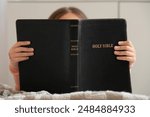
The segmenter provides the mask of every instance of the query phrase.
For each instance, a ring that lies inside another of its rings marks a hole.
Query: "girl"
[[[16,90],[20,90],[19,73],[18,63],[22,61],[28,60],[30,56],[33,56],[34,54],[34,49],[32,48],[23,47],[31,44],[29,41],[23,41],[21,42],[16,42],[10,49],[9,53],[10,63],[9,67],[11,72],[13,75],[15,81],[16,87],[15,85]],[[131,67],[136,60],[136,53],[134,47],[131,42],[132,41],[119,41],[118,44],[118,46],[115,46],[114,49],[115,50],[114,53],[115,54],[117,59],[119,60],[128,61],[131,69]],[[79,19],[77,20],[83,19],[87,19],[86,15],[79,9],[78,8],[70,7],[65,7],[61,8],[52,13],[52,15],[47,19],[60,19],[58,20],[65,19]]]

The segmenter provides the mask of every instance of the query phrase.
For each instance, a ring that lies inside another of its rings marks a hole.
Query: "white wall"
[[[6,30],[7,32],[6,25],[6,2],[7,4],[6,0],[0,0],[0,83],[10,84],[10,82],[11,82],[9,77],[8,76],[8,53],[7,55],[8,51],[7,53],[8,46],[7,39],[7,35]]]
[[[149,53],[150,47],[150,2],[137,2],[129,3],[125,2],[120,4],[120,16],[126,18],[128,23],[128,38],[131,39],[135,46],[137,55],[137,60],[133,70],[132,71],[132,81],[133,91],[136,93],[145,93],[150,95],[150,51]]]
[[[150,65],[149,66],[150,62],[149,63],[150,57],[150,53],[148,52],[150,49],[149,42],[150,44],[150,12],[149,14],[150,8],[150,0],[88,0],[88,2],[83,2],[86,0],[29,0],[29,2],[26,0],[22,0],[23,2],[13,0],[9,0],[8,5],[8,47],[9,49],[16,40],[15,23],[16,19],[21,18],[29,18],[29,19],[33,18],[44,19],[48,17],[53,11],[60,7],[65,6],[75,6],[79,8],[85,12],[89,18],[110,18],[114,17],[115,18],[120,17],[125,18],[127,19],[128,31],[128,37],[133,43],[136,49],[137,53],[137,61],[133,68],[132,69],[131,73],[132,79],[133,93],[143,94],[150,95],[150,71],[149,73]],[[10,72],[8,78],[12,78]],[[13,87],[13,83],[11,80],[11,84]],[[74,2],[69,2],[72,1]]]

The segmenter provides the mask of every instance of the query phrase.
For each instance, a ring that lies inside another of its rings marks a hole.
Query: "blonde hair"
[[[60,8],[55,11],[50,15],[48,19],[58,19],[64,15],[68,13],[72,13],[76,15],[81,19],[87,19],[87,17],[80,9],[73,7],[63,7],[61,8]]]

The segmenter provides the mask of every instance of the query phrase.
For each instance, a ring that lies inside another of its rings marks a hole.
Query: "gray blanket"
[[[75,92],[60,94],[52,94],[46,91],[31,92],[21,91],[17,91],[12,88],[9,86],[5,84],[0,84],[0,99],[3,100],[14,100],[12,99],[19,100],[52,100],[149,100],[150,98],[150,96],[134,94],[129,93],[125,92],[121,92],[111,91],[110,90],[106,91],[85,91]]]

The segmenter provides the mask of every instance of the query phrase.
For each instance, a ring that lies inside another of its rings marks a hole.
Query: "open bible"
[[[129,65],[128,61],[122,61],[116,60],[116,56],[114,54],[114,46],[118,44],[118,41],[123,41],[127,40],[126,21],[123,19],[100,19],[78,20],[58,20],[24,19],[20,19],[16,21],[17,37],[17,41],[32,41],[30,46],[34,48],[34,56],[30,57],[30,59],[19,63],[20,80],[20,84],[21,90],[30,91],[48,90],[51,93],[67,93],[77,91],[84,91],[88,90],[95,91],[105,90],[124,91],[131,92],[131,87]]]

